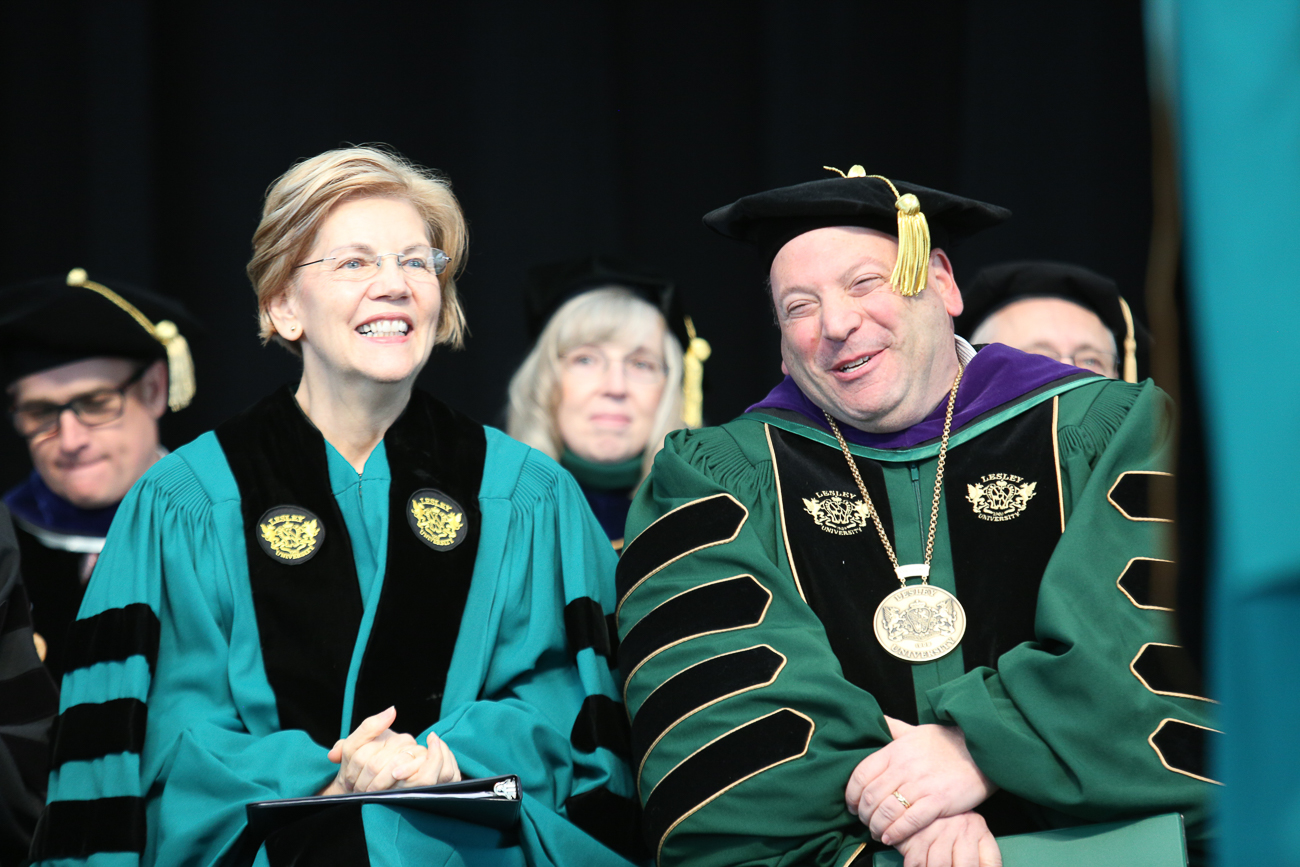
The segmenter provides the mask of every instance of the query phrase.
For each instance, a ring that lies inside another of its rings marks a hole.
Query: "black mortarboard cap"
[[[528,269],[529,283],[525,297],[527,327],[530,339],[536,339],[552,316],[564,303],[585,292],[602,288],[625,288],[646,301],[662,313],[669,328],[685,349],[689,343],[686,318],[675,283],[670,279],[649,274],[619,259],[605,256],[590,256],[536,265]]]
[[[968,339],[987,318],[1011,303],[1028,298],[1055,297],[1076,303],[1095,313],[1113,334],[1123,362],[1123,378],[1133,383],[1137,379],[1136,352],[1145,354],[1149,341],[1148,331],[1135,320],[1115,281],[1081,266],[1061,262],[1032,260],[1003,263],[983,268],[962,292],[964,311],[955,321],[956,332]]]
[[[174,410],[186,406],[194,389],[192,363],[182,331],[194,333],[196,323],[180,303],[115,280],[108,284],[90,280],[82,269],[74,269],[65,277],[40,278],[0,289],[0,378],[6,386],[25,376],[92,357],[115,357],[148,361],[168,359],[171,378],[169,402]]]
[[[598,255],[536,265],[528,270],[529,282],[525,296],[526,326],[531,340],[536,340],[555,312],[569,300],[588,291],[604,288],[625,288],[646,301],[663,315],[669,330],[679,342],[683,350],[685,366],[683,386],[685,395],[684,420],[689,427],[698,427],[702,422],[702,388],[703,364],[712,352],[707,341],[696,335],[693,322],[685,312],[674,280],[649,274],[619,259]]]
[[[745,196],[735,202],[706,214],[703,220],[713,231],[759,248],[770,261],[787,242],[806,231],[835,226],[860,226],[899,236],[901,204],[909,194],[914,197],[928,227],[932,247],[946,247],[980,231],[997,225],[1011,217],[1008,209],[903,181],[889,181],[879,176],[867,176],[860,166],[854,166],[847,176],[825,178]]]

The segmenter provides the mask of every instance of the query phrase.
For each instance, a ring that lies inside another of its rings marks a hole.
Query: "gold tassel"
[[[891,276],[891,283],[899,294],[909,297],[917,296],[926,285],[928,277],[928,262],[931,250],[931,239],[927,221],[914,194],[900,195],[897,189],[889,179],[879,175],[867,175],[861,165],[853,165],[847,174],[835,167],[823,166],[826,170],[835,171],[845,178],[867,177],[882,180],[889,186],[896,199],[898,234],[898,253],[895,266]]]
[[[881,180],[888,184],[896,199],[895,206],[898,212],[898,251],[896,263],[890,280],[898,294],[908,297],[916,296],[925,288],[927,281],[931,239],[927,221],[920,209],[919,200],[911,193],[900,196],[892,181],[878,175],[869,176]]]
[[[180,333],[176,325],[169,320],[161,320],[156,326],[137,308],[117,293],[99,283],[89,280],[87,272],[80,268],[73,268],[66,277],[67,286],[86,288],[102,296],[131,316],[154,339],[163,344],[168,360],[169,382],[168,404],[173,411],[181,410],[190,403],[196,390],[194,366],[187,342]]]
[[[1131,383],[1137,383],[1137,372],[1135,326],[1129,305],[1121,295],[1119,301],[1126,328],[1125,337],[1123,343],[1123,381]]]
[[[195,373],[192,357],[186,340],[179,332],[174,323],[169,320],[160,320],[155,327],[155,337],[164,345],[168,359],[169,379],[168,403],[171,411],[177,411],[189,405],[196,391]]]
[[[703,422],[702,412],[703,396],[702,386],[703,380],[703,364],[711,356],[711,346],[706,340],[697,336],[691,317],[684,317],[689,340],[684,355],[683,388],[683,421],[688,428],[699,428]]]

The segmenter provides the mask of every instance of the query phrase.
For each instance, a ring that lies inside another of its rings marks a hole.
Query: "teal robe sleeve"
[[[243,828],[245,802],[313,794],[326,784],[337,769],[305,732],[279,729],[274,697],[262,673],[255,618],[247,594],[246,566],[234,557],[243,553],[241,524],[235,491],[204,488],[212,463],[221,459],[213,437],[161,460],[132,490],[121,505],[76,623],[84,658],[63,680],[60,743],[96,743],[94,756],[56,754],[45,823],[55,830],[69,827],[59,814],[69,812],[82,818],[82,849],[110,848],[91,857],[93,864],[208,864],[232,844]],[[118,734],[112,743],[93,737],[94,727]],[[57,853],[67,853],[69,841],[49,840]]]
[[[626,851],[635,834],[635,801],[627,769],[626,717],[617,697],[606,618],[614,609],[612,577],[616,556],[571,476],[548,458],[489,428],[489,457],[480,500],[484,530],[440,719],[432,730],[448,744],[466,777],[517,773],[524,793],[524,846],[531,864],[572,863],[627,863],[574,823]],[[596,636],[590,644],[580,639],[585,633]]]
[[[57,756],[44,824],[61,829],[81,825],[77,839],[52,840],[44,864],[203,865],[216,863],[241,836],[247,801],[311,795],[325,786],[338,768],[305,732],[280,729],[274,696],[264,673],[248,580],[238,496],[214,437],[207,435],[157,464],[123,501],[78,621],[84,660],[64,679],[62,724],[69,743],[93,744],[91,754]],[[603,803],[630,802],[632,792],[618,739],[583,737],[596,714],[618,710],[608,659],[589,647],[575,650],[566,639],[566,605],[587,598],[597,611],[612,612],[613,553],[572,480],[547,459],[491,430],[480,501],[485,525],[436,732],[447,741],[466,777],[516,772],[526,793],[519,846],[507,846],[471,827],[379,807],[365,807],[363,819],[373,866],[469,858],[458,846],[479,847],[498,864],[629,863],[566,819],[589,793]],[[117,740],[93,737],[91,727],[107,723]]]

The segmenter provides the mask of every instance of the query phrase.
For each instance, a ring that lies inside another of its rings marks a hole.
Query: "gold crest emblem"
[[[818,527],[825,532],[837,535],[853,535],[859,533],[867,524],[869,516],[866,504],[853,493],[834,491],[822,491],[810,498],[801,498],[804,506],[805,512],[811,516]]]
[[[439,551],[451,550],[462,542],[468,530],[464,511],[454,499],[436,489],[426,488],[415,492],[408,500],[408,522],[415,533],[425,544]]]
[[[1036,493],[1036,482],[1026,482],[1022,477],[1004,473],[994,473],[985,476],[976,484],[968,484],[967,500],[971,503],[975,514],[983,520],[999,522],[1012,520],[1022,513]]]
[[[267,511],[258,522],[258,541],[263,550],[274,559],[289,565],[295,565],[306,562],[318,551],[323,540],[324,530],[320,520],[308,510],[295,506],[280,506]]]

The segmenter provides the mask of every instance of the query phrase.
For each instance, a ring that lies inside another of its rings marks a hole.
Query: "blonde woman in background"
[[[648,472],[668,431],[700,424],[700,379],[709,344],[695,336],[692,321],[681,312],[680,298],[672,282],[641,273],[614,259],[592,257],[538,266],[531,269],[526,313],[530,335],[537,341],[510,382],[506,432],[558,460],[576,478],[593,511],[616,549],[620,549],[632,493]]]
[[[263,335],[303,359],[302,378],[155,464],[121,504],[74,630],[75,663],[65,680],[51,796],[32,850],[37,862],[83,859],[92,865],[353,864],[627,865],[612,847],[636,847],[634,791],[623,759],[626,726],[610,669],[606,618],[613,609],[613,554],[572,479],[550,460],[413,388],[436,344],[460,345],[465,325],[455,280],[466,256],[466,221],[446,179],[382,149],[352,148],[327,152],[294,166],[269,189],[248,270],[257,297]],[[365,793],[509,774],[519,775],[523,792],[520,828],[506,832],[395,806],[332,806],[259,839],[246,826],[246,803],[315,795]]]

